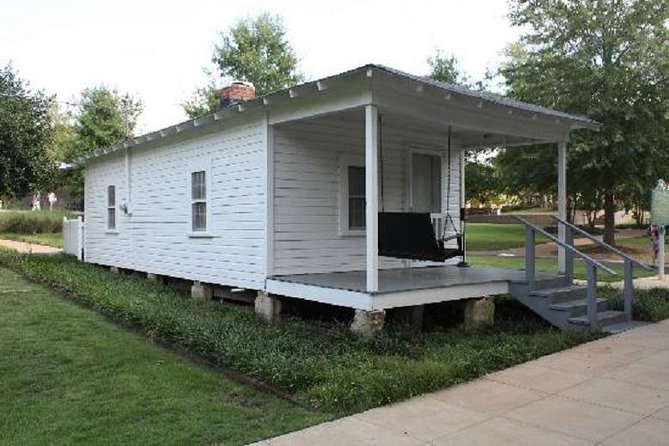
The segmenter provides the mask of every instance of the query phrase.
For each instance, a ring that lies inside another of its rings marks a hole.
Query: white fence
[[[74,255],[81,261],[83,260],[84,238],[84,224],[81,217],[76,217],[78,218],[69,220],[64,216],[63,223],[63,253]]]

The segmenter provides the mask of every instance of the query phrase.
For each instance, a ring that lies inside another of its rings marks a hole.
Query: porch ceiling
[[[521,137],[505,133],[496,133],[473,129],[452,123],[451,128],[453,141],[459,146],[465,148],[492,147],[506,147],[555,142],[561,138],[553,140],[548,137],[540,138]],[[387,106],[379,108],[383,126],[387,126],[397,129],[441,136],[445,142],[447,140],[449,123],[445,122],[439,122],[431,117],[426,113],[407,114],[405,110],[398,110]],[[287,126],[311,123],[318,125],[335,122],[352,126],[360,126],[361,135],[364,130],[364,107],[352,109],[306,118],[281,124],[277,126]]]

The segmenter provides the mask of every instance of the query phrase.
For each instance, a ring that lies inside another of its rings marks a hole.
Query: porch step
[[[535,282],[535,291],[553,288],[557,288],[565,286],[565,277],[553,277],[555,278],[543,279],[537,279]],[[512,280],[509,282],[513,285],[527,286],[528,282],[525,280]]]
[[[549,288],[531,291],[529,295],[533,297],[546,298],[550,298],[553,303],[560,303],[582,298],[586,296],[587,292],[586,288],[579,286],[561,286],[563,287]]]
[[[570,316],[573,317],[581,316],[587,314],[587,310],[588,302],[587,298],[579,298],[581,299],[576,299],[552,304],[548,306],[551,310],[558,311],[569,312]],[[605,312],[608,308],[608,300],[601,298],[597,298],[597,312]]]
[[[620,311],[602,311],[597,313],[597,324],[601,327],[605,327],[624,322],[626,321],[626,316],[624,312]],[[590,324],[586,315],[581,316],[573,317],[569,318],[569,323],[578,326],[589,326]]]

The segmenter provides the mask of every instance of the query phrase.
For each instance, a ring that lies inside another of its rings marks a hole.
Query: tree
[[[452,85],[469,86],[470,84],[470,80],[469,76],[462,72],[459,67],[459,63],[456,57],[450,54],[444,54],[442,51],[438,50],[436,55],[428,58],[427,62],[431,70],[429,77],[435,80],[447,83]]]
[[[614,215],[616,204],[633,191],[647,190],[658,173],[658,167],[667,162],[667,129],[669,81],[669,33],[665,24],[669,17],[669,0],[512,0],[510,17],[512,24],[527,30],[518,44],[509,49],[507,61],[501,71],[506,80],[509,95],[520,100],[531,102],[575,114],[588,116],[604,124],[601,132],[575,132],[570,142],[569,161],[572,196],[588,197],[589,201],[601,195],[605,212],[605,242],[614,243]],[[534,164],[545,165],[551,151],[545,150],[534,154],[542,159]]]
[[[128,93],[121,95],[118,91],[102,86],[87,89],[82,92],[75,118],[74,128],[77,136],[76,141],[68,158],[72,158],[83,155],[95,149],[110,146],[133,136],[139,116],[143,108],[141,101],[132,97]]]
[[[493,75],[490,71],[486,71],[485,76],[481,79],[475,81],[467,74],[463,72],[459,66],[459,62],[454,55],[445,53],[438,49],[435,55],[426,59],[431,71],[429,77],[435,80],[479,91],[483,91],[489,88]]]
[[[18,74],[10,64],[0,70],[0,195],[15,198],[40,189],[49,179],[55,170],[55,164],[50,158],[48,152],[52,136],[52,130],[49,113],[50,101],[42,91],[30,91],[26,82],[19,78]]]
[[[203,69],[207,79],[206,85],[197,88],[190,98],[183,103],[182,106],[187,115],[191,118],[195,118],[209,114],[218,110],[220,101],[218,84],[216,76],[209,69]]]
[[[488,161],[477,160],[476,156],[472,156],[467,161],[465,168],[466,188],[465,193],[467,201],[473,205],[489,206],[498,202],[501,194],[494,166]]]
[[[141,101],[127,94],[121,94],[117,91],[103,86],[83,90],[74,119],[74,140],[69,144],[67,156],[68,162],[96,149],[110,146],[133,136],[136,128],[137,120],[143,108]],[[69,193],[76,199],[83,199],[83,180],[81,169],[75,169],[71,174],[67,185]]]
[[[50,158],[57,163],[66,161],[73,150],[72,147],[75,144],[77,135],[73,124],[71,114],[61,111],[58,100],[51,100],[50,111],[49,109],[51,123],[53,131],[52,140],[48,150]]]
[[[255,18],[241,19],[226,32],[221,34],[221,43],[216,45],[212,59],[220,76],[254,83],[257,95],[265,95],[295,85],[304,79],[298,68],[298,60],[294,51],[285,36],[286,32],[281,17],[267,13],[263,13]],[[208,82],[204,87],[198,88],[191,98],[183,104],[184,110],[192,118],[216,111],[218,107],[218,89],[215,77],[208,73]]]

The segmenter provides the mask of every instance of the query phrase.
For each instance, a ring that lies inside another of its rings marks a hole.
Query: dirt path
[[[44,254],[56,254],[62,252],[62,249],[58,248],[51,247],[43,245],[9,240],[4,240],[0,239],[0,246],[11,249],[17,251],[21,253]]]

